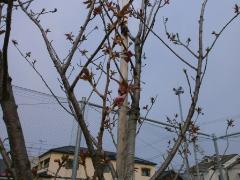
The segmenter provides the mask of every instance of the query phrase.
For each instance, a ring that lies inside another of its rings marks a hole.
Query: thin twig
[[[208,54],[205,59],[205,64],[203,72],[201,79],[201,84],[203,80],[203,79],[205,76],[207,68],[208,60]]]
[[[144,117],[145,118],[141,118],[142,120],[138,129],[136,133],[136,135],[139,134],[141,128],[143,124],[145,119],[146,119],[152,108],[156,101],[158,96],[156,95],[154,98],[153,102],[151,102],[151,104],[149,108],[148,108],[146,113]]]
[[[40,31],[44,40],[46,46],[49,54],[51,58],[51,59],[56,67],[56,68],[60,75],[62,73],[62,69],[61,62],[57,55],[55,50],[52,45],[50,41],[48,40],[47,35],[40,23],[32,16],[28,12],[26,8],[24,8],[23,3],[19,0],[18,1],[20,6],[23,11],[32,21],[38,28]]]
[[[231,18],[222,28],[216,36],[215,34],[215,38],[213,42],[210,47],[210,49],[209,47],[206,53],[203,57],[204,60],[208,55],[209,53],[213,48],[217,41],[220,36],[229,25],[238,17],[240,13],[236,13],[236,15]]]
[[[91,5],[89,9],[89,11],[86,18],[84,23],[83,26],[81,26],[79,33],[76,38],[74,42],[71,50],[69,54],[65,64],[64,63],[63,72],[64,74],[67,70],[70,64],[74,54],[78,47],[78,44],[81,42],[83,34],[84,34],[85,30],[89,23],[90,22],[92,13],[94,9],[95,0],[93,0],[91,3]]]
[[[176,57],[179,57],[177,58],[185,64],[192,69],[195,69],[193,70],[197,71],[197,68],[192,65],[182,58],[179,54],[175,52],[176,51],[172,49],[160,36],[154,32],[151,28],[147,27],[147,29],[149,29],[151,33],[165,45]]]
[[[185,69],[183,70],[186,77],[189,89],[189,91],[191,98],[193,98],[192,91],[192,89],[189,77],[187,73],[187,70]]]
[[[42,75],[37,69],[35,66],[36,61],[33,63],[26,57],[18,47],[15,43],[14,45],[20,54],[28,63],[33,69],[41,79],[47,88],[58,103],[67,113],[73,116],[73,114],[67,109],[66,108],[61,102],[52,90],[48,84],[45,79]]]
[[[83,69],[87,67],[91,62],[102,47],[104,43],[113,30],[115,28],[113,28],[109,30],[107,34],[106,32],[106,34],[102,40],[99,45],[94,52],[89,58],[85,64],[84,63]],[[72,90],[73,90],[79,80],[80,76],[81,77],[83,73],[83,71],[80,71],[80,72],[74,80],[70,88]]]
[[[144,23],[144,25],[146,33],[142,33],[146,36],[143,36],[143,43],[145,42],[148,36],[151,31],[150,29],[153,29],[153,27],[155,23],[156,17],[161,7],[164,7],[162,6],[161,6],[162,0],[160,0],[156,9],[153,15],[152,21],[151,19],[151,15],[152,17],[151,12],[147,21],[147,24]],[[153,9],[152,10],[153,12]]]

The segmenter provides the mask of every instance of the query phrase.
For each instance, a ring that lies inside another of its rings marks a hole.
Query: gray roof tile
[[[75,146],[65,146],[61,147],[55,148],[49,150],[38,157],[42,157],[47,154],[51,152],[55,152],[67,154],[74,154],[75,148]],[[143,164],[147,165],[151,165],[155,166],[156,164],[156,163],[149,161],[136,157],[135,158],[135,163]],[[116,153],[114,152],[109,151],[105,151],[105,155],[111,160],[116,160]],[[87,152],[88,150],[87,148],[83,147],[81,147],[80,150],[81,151]]]

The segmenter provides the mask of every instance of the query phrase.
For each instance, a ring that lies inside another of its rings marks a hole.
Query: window
[[[42,169],[43,167],[43,162],[42,160],[39,164],[39,169]]]
[[[48,168],[49,166],[50,158],[48,158],[44,160],[43,163],[43,168]]]
[[[150,169],[148,168],[142,168],[141,170],[141,174],[142,176],[146,176],[150,177]]]
[[[73,167],[73,159],[69,159],[66,161],[65,168],[68,169],[72,169]]]

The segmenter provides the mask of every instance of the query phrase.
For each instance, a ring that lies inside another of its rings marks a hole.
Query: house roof
[[[75,146],[65,146],[61,147],[55,148],[49,150],[38,157],[40,158],[52,152],[58,153],[69,154],[73,155],[75,150]],[[143,164],[147,165],[151,165],[155,166],[156,164],[156,163],[149,161],[136,157],[135,158],[135,163]],[[106,156],[111,160],[116,160],[116,153],[114,152],[108,151],[104,151],[105,155]],[[84,147],[81,147],[80,150],[80,152],[88,152],[88,149]]]
[[[206,172],[209,168],[214,167],[217,165],[216,162],[216,155],[212,155],[214,156],[204,156],[202,161],[199,164],[198,162],[199,171],[202,172]],[[219,155],[221,165],[222,164],[224,164],[230,160],[234,157],[238,155],[239,154],[231,154],[229,155]],[[195,173],[196,171],[196,165],[190,168],[190,172]]]
[[[236,165],[240,164],[240,157],[235,160],[237,161],[235,161],[226,168],[230,169]]]

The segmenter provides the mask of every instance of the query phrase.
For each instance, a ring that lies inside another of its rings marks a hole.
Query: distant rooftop
[[[69,154],[73,155],[75,150],[75,146],[65,146],[61,147],[55,148],[49,150],[38,157],[40,158],[49,153],[53,152],[58,153]],[[136,157],[135,158],[135,163],[143,164],[148,165],[153,165],[153,166],[157,165],[156,163],[149,161]],[[104,151],[106,156],[111,160],[116,160],[116,154],[115,152],[105,151]],[[81,147],[80,150],[80,152],[88,152],[88,149],[83,147]]]
[[[212,167],[216,166],[216,155],[212,155],[214,156],[204,156],[202,161],[199,164],[198,162],[199,170],[200,172],[204,172],[210,168],[211,167]],[[239,154],[230,154],[228,155],[219,155],[220,161],[221,164],[225,164],[227,162],[231,159],[238,155]],[[192,172],[196,172],[196,166],[194,166],[190,168],[191,173]]]

